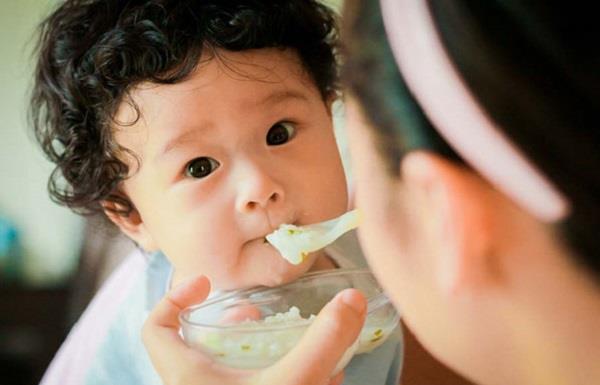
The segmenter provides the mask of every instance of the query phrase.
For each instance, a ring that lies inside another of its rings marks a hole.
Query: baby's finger
[[[271,369],[281,374],[286,373],[286,377],[290,379],[289,384],[328,384],[331,376],[339,360],[356,339],[364,322],[366,311],[366,300],[360,292],[354,289],[348,289],[337,295],[330,303],[325,306],[301,340],[298,345]]]
[[[187,361],[186,357],[195,360],[202,360],[200,355],[194,352],[184,344],[179,335],[179,312],[189,305],[201,302],[208,296],[210,289],[210,284],[207,278],[203,276],[199,276],[183,283],[171,291],[158,303],[145,322],[142,332],[143,341],[153,362],[161,373],[166,373],[162,369],[163,363],[168,363],[173,361],[175,357],[180,358],[180,362]]]
[[[220,321],[221,325],[225,325],[238,324],[245,321],[250,320],[260,320],[262,315],[260,308],[254,305],[239,305],[241,306],[234,307],[230,309],[226,309],[223,316]]]
[[[155,307],[149,317],[149,323],[157,327],[175,328],[179,329],[179,321],[178,317],[180,311],[189,306],[204,301],[210,292],[210,284],[208,279],[204,276],[197,276],[182,283],[170,291]]]

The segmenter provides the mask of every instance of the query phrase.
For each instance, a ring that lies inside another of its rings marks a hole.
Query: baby
[[[49,183],[53,198],[80,212],[101,211],[146,252],[132,255],[113,274],[80,319],[44,377],[43,384],[160,384],[141,343],[140,330],[147,314],[170,287],[200,273],[208,276],[217,292],[260,285],[274,286],[292,281],[308,271],[351,266],[360,263],[357,248],[336,253],[336,246],[309,253],[303,262],[295,265],[285,260],[264,238],[282,224],[302,226],[338,217],[348,209],[346,183],[332,127],[331,105],[336,96],[335,25],[331,10],[313,0],[282,1],[121,1],[113,0],[81,1],[67,0],[42,24],[32,111],[37,138],[56,168]],[[397,384],[399,368],[399,339],[393,338],[375,353],[353,359],[346,372],[346,384]]]

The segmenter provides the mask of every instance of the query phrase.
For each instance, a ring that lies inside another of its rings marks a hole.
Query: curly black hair
[[[162,84],[172,84],[184,80],[197,66],[203,51],[220,49],[232,51],[266,48],[294,49],[324,99],[337,92],[338,82],[336,48],[338,33],[335,14],[318,0],[134,0],[66,0],[39,26],[39,39],[36,47],[37,65],[31,98],[30,117],[36,138],[46,155],[56,166],[49,179],[48,189],[53,200],[81,214],[97,213],[102,210],[102,202],[114,202],[117,214],[128,215],[133,205],[119,193],[118,186],[128,176],[129,168],[119,156],[124,150],[114,140],[110,132],[114,114],[133,86],[146,81]]]

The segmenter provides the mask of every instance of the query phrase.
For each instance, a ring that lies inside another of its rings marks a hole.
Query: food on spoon
[[[319,223],[305,226],[297,226],[290,224],[282,224],[278,229],[266,236],[266,240],[279,251],[282,256],[291,263],[295,265],[302,263],[308,256],[310,252],[316,251],[325,247],[333,242],[343,234],[357,227],[360,221],[360,212],[356,209],[345,213],[340,217]]]

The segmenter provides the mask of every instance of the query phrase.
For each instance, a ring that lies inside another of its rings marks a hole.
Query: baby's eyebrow
[[[276,104],[293,100],[304,102],[309,102],[309,98],[303,93],[295,90],[291,90],[283,90],[272,92],[265,97],[257,101],[253,99],[252,104],[254,108],[263,106]],[[177,136],[169,141],[159,149],[156,158],[159,158],[176,148],[182,144],[187,142],[193,137],[197,136],[197,130],[189,130]],[[209,129],[211,127],[202,127],[205,129]]]
[[[189,130],[175,137],[162,146],[157,153],[156,158],[159,158],[165,155],[169,152],[181,145],[190,141],[194,137],[196,137],[198,133],[197,130]]]
[[[284,101],[288,101],[290,99],[296,99],[300,101],[308,102],[309,98],[303,93],[293,90],[282,90],[271,93],[265,97],[253,103],[257,106],[262,106],[270,104],[280,103]]]

